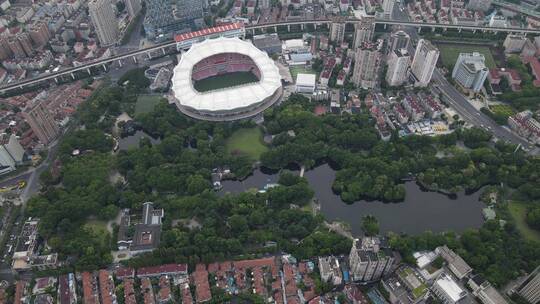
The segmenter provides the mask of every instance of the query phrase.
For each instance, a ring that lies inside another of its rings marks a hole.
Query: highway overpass
[[[23,89],[28,86],[33,86],[45,81],[54,80],[67,75],[75,78],[74,73],[87,70],[86,71],[90,72],[90,68],[103,66],[106,70],[106,65],[113,62],[131,58],[134,60],[141,55],[149,54],[156,51],[163,51],[165,55],[165,48],[174,47],[176,43],[175,41],[168,41],[150,47],[113,56],[81,65],[81,66],[69,68],[39,76],[34,78],[25,80],[0,87],[0,94],[4,94],[12,90],[19,89]],[[435,28],[464,30],[475,31],[479,30],[484,31],[515,33],[529,33],[540,34],[540,30],[535,29],[513,28],[488,27],[482,26],[459,25],[432,23],[422,23],[406,21],[381,19],[376,19],[374,23],[379,24],[405,26],[403,27],[428,28],[435,29]],[[301,26],[302,28],[307,25],[319,26],[332,23],[332,20],[326,19],[320,19],[318,20],[309,20],[287,21],[246,26],[246,31],[254,33],[256,30],[275,29],[278,27],[287,26],[290,31],[290,26]],[[340,22],[344,22],[353,24],[359,22],[358,18],[342,19]]]
[[[390,25],[394,25],[419,28],[428,28],[433,29],[437,28],[448,29],[452,29],[474,31],[482,31],[501,32],[512,33],[535,34],[540,34],[540,29],[517,28],[497,27],[470,25],[461,25],[451,24],[416,22],[395,20],[383,19],[375,19],[375,24]],[[316,27],[318,26],[332,23],[332,20],[326,19],[317,19],[315,20],[308,20],[286,21],[274,23],[269,23],[246,26],[246,31],[252,31],[259,29],[263,30],[266,29],[287,26],[287,27],[294,26],[301,26],[312,25]],[[359,23],[360,19],[345,19],[338,21],[352,24]]]
[[[42,82],[50,80],[55,80],[63,76],[69,76],[74,77],[74,73],[86,70],[90,72],[90,68],[97,67],[102,67],[106,70],[106,65],[113,62],[132,58],[132,59],[136,61],[138,56],[151,53],[157,51],[164,50],[169,47],[175,47],[176,42],[172,41],[169,41],[146,48],[129,52],[90,62],[77,67],[73,67],[46,74],[33,78],[10,84],[0,87],[0,94],[4,94],[11,90],[18,89],[24,89],[24,87],[36,85]]]

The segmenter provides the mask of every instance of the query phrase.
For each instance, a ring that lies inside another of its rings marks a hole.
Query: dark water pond
[[[140,142],[142,138],[148,138],[152,144],[152,145],[160,143],[160,139],[156,139],[150,136],[143,131],[139,130],[140,131],[136,131],[133,135],[118,139],[119,145],[119,149],[122,150],[127,150],[131,148],[135,148],[139,147],[139,142]]]
[[[347,204],[342,201],[339,196],[333,193],[331,186],[335,178],[335,172],[327,165],[322,165],[311,171],[307,171],[305,175],[321,205],[321,213],[329,220],[340,220],[349,223],[354,234],[361,234],[361,218],[366,215],[374,215],[379,221],[381,231],[385,232],[390,231],[417,234],[427,230],[438,232],[450,230],[458,232],[468,228],[478,228],[483,224],[482,209],[486,206],[479,201],[480,191],[467,195],[459,193],[456,198],[452,199],[445,195],[436,192],[424,191],[413,181],[405,182],[406,196],[403,202],[395,203],[386,203],[379,201],[359,201],[352,204]]]
[[[339,220],[350,224],[352,231],[355,235],[361,234],[361,218],[366,215],[374,215],[379,220],[381,232],[386,232],[390,231],[417,234],[427,230],[438,232],[450,230],[459,232],[469,228],[478,228],[483,224],[482,209],[486,206],[479,201],[480,191],[467,195],[460,192],[455,199],[436,192],[424,191],[414,181],[404,183],[406,190],[406,196],[404,202],[394,203],[389,203],[378,201],[359,201],[352,204],[345,204],[339,196],[333,193],[331,186],[335,178],[335,172],[328,164],[324,164],[304,173],[321,206],[320,212],[330,221]],[[279,175],[274,172],[265,172],[257,170],[252,175],[243,181],[224,181],[221,193],[237,193],[245,191],[251,188],[262,189],[269,183],[276,183]]]

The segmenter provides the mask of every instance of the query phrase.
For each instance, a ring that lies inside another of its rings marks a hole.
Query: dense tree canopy
[[[365,235],[368,236],[374,236],[379,234],[379,224],[377,218],[372,215],[367,215],[362,218],[362,231],[363,229]]]
[[[136,149],[111,153],[112,141],[103,133],[110,133],[116,116],[133,105],[134,97],[128,88],[106,87],[81,106],[76,117],[84,127],[67,135],[60,146],[61,171],[58,180],[43,178],[47,185],[42,194],[30,200],[27,209],[28,215],[41,217],[40,230],[50,246],[64,257],[71,257],[78,268],[91,269],[106,265],[111,259],[109,252],[114,246],[113,236],[89,225],[89,220],[107,220],[115,216],[120,208],[131,208],[136,214],[144,201],[154,201],[166,213],[160,247],[152,253],[130,261],[133,266],[175,262],[208,262],[239,257],[250,257],[269,252],[289,252],[300,258],[332,254],[346,254],[350,249],[351,241],[324,228],[322,216],[307,211],[314,193],[305,179],[285,170],[291,163],[309,169],[325,161],[337,170],[333,188],[347,203],[366,198],[400,202],[405,196],[403,178],[414,178],[426,188],[454,193],[463,190],[475,190],[489,184],[511,186],[511,199],[528,202],[529,209],[527,220],[532,227],[538,227],[538,202],[540,198],[540,159],[528,157],[513,146],[502,143],[492,143],[490,134],[478,129],[463,129],[448,135],[436,137],[411,136],[399,138],[395,133],[388,142],[380,140],[373,120],[367,113],[315,116],[312,112],[314,104],[302,96],[294,95],[286,102],[265,112],[262,127],[273,139],[268,151],[260,157],[263,166],[280,171],[279,185],[263,193],[246,192],[236,195],[217,195],[211,188],[211,173],[214,168],[229,167],[235,177],[241,179],[251,174],[254,165],[248,157],[226,153],[225,142],[236,129],[255,126],[252,122],[214,123],[190,120],[165,103],[158,104],[152,112],[139,115],[135,118],[147,133],[160,138],[160,144],[143,143]],[[407,262],[413,250],[433,248],[444,243],[455,249],[476,269],[484,273],[494,284],[501,284],[539,263],[539,246],[521,238],[511,221],[503,228],[489,221],[482,229],[468,231],[460,238],[451,233],[439,235],[425,234],[413,237],[393,236],[392,242],[404,255]],[[89,151],[78,156],[70,156],[74,149]],[[377,229],[371,224],[364,228],[374,235]]]

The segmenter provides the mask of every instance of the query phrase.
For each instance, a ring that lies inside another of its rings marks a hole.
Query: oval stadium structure
[[[172,78],[172,91],[175,103],[181,112],[196,119],[220,121],[235,120],[251,117],[261,112],[279,100],[283,92],[279,70],[270,57],[264,52],[258,49],[252,44],[236,38],[219,38],[207,40],[192,46],[187,52],[183,54],[178,64],[174,69],[174,74]]]

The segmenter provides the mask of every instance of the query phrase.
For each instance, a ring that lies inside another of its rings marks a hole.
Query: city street
[[[527,141],[508,129],[501,126],[483,113],[478,110],[468,101],[466,97],[457,90],[445,77],[437,67],[433,73],[432,82],[437,84],[442,94],[446,96],[449,104],[461,117],[466,122],[477,127],[484,129],[492,134],[498,139],[511,143],[520,145],[532,154],[537,154],[539,150]],[[408,27],[402,29],[407,32],[411,38],[408,51],[413,56],[415,52],[412,41],[417,42],[420,38],[416,29]],[[394,20],[408,21],[409,18],[406,10],[401,10],[399,6],[395,6],[393,14]]]

